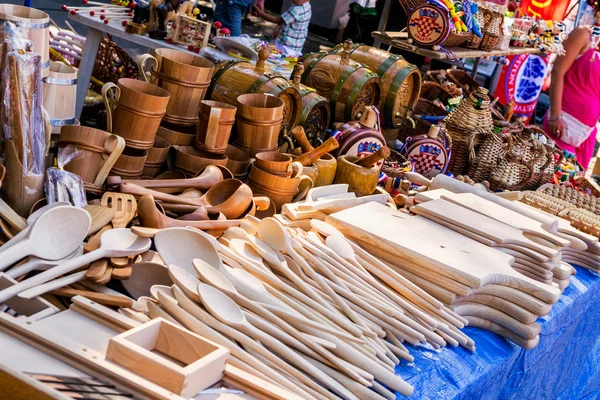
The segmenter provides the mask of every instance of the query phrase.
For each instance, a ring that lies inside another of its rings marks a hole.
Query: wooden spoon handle
[[[125,308],[129,307],[133,304],[133,300],[123,297],[110,295],[88,291],[72,289],[73,288],[62,288],[51,291],[50,294],[69,298],[80,295],[96,302],[105,305],[110,306],[125,307]]]
[[[121,192],[138,196],[143,196],[148,194],[153,195],[156,200],[177,204],[182,204],[189,205],[198,207],[203,204],[199,200],[201,199],[190,199],[167,194],[140,186],[132,183],[122,183],[120,189]]]
[[[367,168],[371,168],[381,160],[387,158],[392,153],[388,147],[380,147],[376,152],[358,160],[355,164]]]
[[[293,137],[298,143],[301,147],[302,151],[305,153],[312,151],[314,148],[307,138],[303,127],[301,126],[297,126],[293,129],[292,129],[291,133]]]
[[[339,144],[334,137],[330,137],[321,145],[317,148],[313,150],[299,156],[294,160],[300,163],[304,166],[308,166],[312,164],[322,156],[331,151],[338,148]]]

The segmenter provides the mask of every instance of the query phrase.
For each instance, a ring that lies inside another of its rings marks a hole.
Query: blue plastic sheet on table
[[[476,351],[472,353],[460,347],[435,350],[429,346],[406,346],[415,359],[414,363],[403,362],[395,368],[397,374],[414,386],[415,390],[411,399],[438,400],[445,399],[478,400],[507,399],[532,400],[600,399],[600,305],[600,276],[584,268],[576,267],[577,274],[571,277],[571,283],[548,315],[537,320],[541,327],[539,346],[527,351],[493,333],[476,328],[466,327],[463,331],[475,341]],[[398,399],[405,398],[397,394]]]

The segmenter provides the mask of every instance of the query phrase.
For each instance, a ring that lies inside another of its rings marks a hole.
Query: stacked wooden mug
[[[126,148],[114,166],[110,174],[129,179],[136,179],[142,176],[155,177],[165,170],[167,158],[171,146],[176,147],[176,159],[185,160],[175,164],[188,175],[193,176],[205,165],[220,164],[225,156],[207,157],[209,161],[196,154],[192,145],[200,122],[199,114],[214,67],[212,63],[198,56],[186,52],[163,48],[156,50],[156,56],[144,55],[139,59],[140,68],[144,73],[145,82],[131,79],[121,79],[115,84],[109,83],[104,86],[102,92],[107,107],[108,131],[125,138]]]

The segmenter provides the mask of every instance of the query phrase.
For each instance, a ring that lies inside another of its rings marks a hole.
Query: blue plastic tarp
[[[397,374],[414,386],[415,390],[411,399],[459,399],[464,400],[473,399],[482,400],[503,399],[535,400],[558,399],[600,399],[600,294],[600,276],[577,266],[577,274],[571,277],[571,284],[553,307],[551,313],[537,321],[541,326],[540,341],[537,347],[527,351],[493,333],[476,328],[465,327],[464,332],[475,341],[476,351],[472,353],[462,348],[447,348],[436,350],[428,346],[407,346],[415,359],[414,363],[403,362],[395,368]]]

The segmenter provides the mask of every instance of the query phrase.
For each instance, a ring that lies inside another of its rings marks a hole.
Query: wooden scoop
[[[0,292],[0,303],[23,291],[45,283],[60,276],[75,270],[80,267],[91,263],[101,258],[122,257],[139,254],[147,251],[150,247],[151,243],[150,239],[139,237],[127,229],[113,229],[104,233],[101,238],[100,248],[84,255],[70,260],[60,265],[50,269],[9,288]],[[89,214],[81,210],[87,218],[88,224],[74,224],[72,218],[60,218],[68,224],[68,230],[63,230],[61,235],[54,234],[55,240],[49,239],[45,237],[41,240],[36,240],[37,248],[44,249],[48,248],[48,244],[55,245],[50,249],[55,251],[66,238],[74,234],[70,232],[80,231],[84,229],[86,233],[89,226]],[[46,217],[42,216],[32,229],[32,234],[27,236],[31,237],[36,234],[37,227]],[[56,226],[58,221],[52,221]],[[45,231],[52,233],[52,229]],[[66,207],[78,210],[74,207]],[[83,239],[76,244],[79,245]],[[60,210],[59,207],[53,210]]]
[[[202,191],[206,191],[216,184],[224,179],[222,171],[217,167],[212,165],[206,167],[199,176],[189,179],[171,179],[149,180],[121,180],[120,177],[110,177],[108,182],[112,185],[117,185],[125,183],[132,183],[142,187],[154,189],[163,188],[175,188],[179,189],[192,188]]]
[[[388,147],[380,147],[376,152],[369,155],[363,158],[358,159],[355,164],[366,168],[370,168],[377,164],[381,160],[386,158],[390,156],[391,152]]]
[[[314,164],[314,162],[327,153],[336,149],[339,147],[339,143],[337,141],[334,137],[330,137],[321,145],[317,148],[313,150],[307,152],[297,157],[295,161],[300,163],[304,166],[308,166]]]
[[[241,220],[195,221],[176,220],[166,216],[157,209],[152,195],[143,195],[138,202],[138,214],[143,227],[162,229],[176,227],[193,227],[204,230],[217,229],[226,229],[233,226],[239,226]]]
[[[4,270],[15,262],[27,256],[32,255],[43,259],[54,260],[65,258],[76,250],[85,238],[91,223],[90,215],[85,210],[70,206],[61,206],[50,209],[32,224],[29,230],[22,239],[6,250],[1,253],[0,262],[0,271]]]

